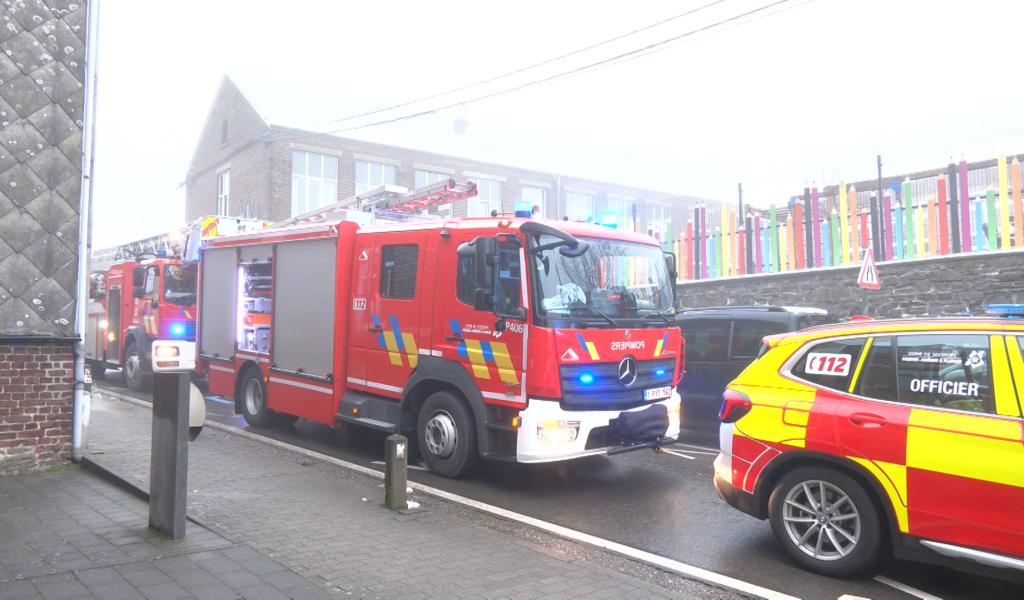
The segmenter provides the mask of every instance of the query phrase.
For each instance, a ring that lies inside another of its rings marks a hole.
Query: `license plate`
[[[645,401],[669,398],[672,394],[672,388],[669,386],[654,388],[644,390],[644,399]]]

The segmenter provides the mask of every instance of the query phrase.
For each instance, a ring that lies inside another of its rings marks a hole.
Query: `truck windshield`
[[[557,247],[534,253],[532,259],[536,309],[539,317],[547,321],[569,321],[578,326],[608,328],[612,327],[663,326],[667,317],[674,313],[673,300],[666,263],[661,249],[656,246],[599,238],[580,238],[587,250],[578,256],[576,252],[563,252]],[[533,238],[534,247],[556,242],[556,238],[545,235]],[[564,324],[549,323],[550,327]]]
[[[164,300],[173,304],[190,305],[196,303],[196,279],[197,269],[196,264],[186,265],[165,265],[163,274],[164,284]]]

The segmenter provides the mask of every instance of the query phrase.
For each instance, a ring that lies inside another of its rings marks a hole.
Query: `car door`
[[[844,452],[859,453],[880,469],[905,501],[905,514],[897,507],[901,530],[911,535],[939,542],[1019,556],[1024,555],[1024,521],[1019,517],[1024,509],[1024,446],[1021,442],[1020,408],[1004,337],[980,332],[963,333],[928,333],[900,335],[874,340],[858,384],[856,393],[879,400],[850,400],[840,409],[849,425],[840,431]],[[1011,350],[1020,353],[1019,345],[1013,344]]]
[[[375,234],[359,233],[356,237],[354,253],[355,259],[352,276],[351,318],[349,324],[349,341],[347,375],[349,385],[365,388],[367,376],[367,354],[369,345],[377,342],[376,334],[371,335],[370,329],[374,326],[369,312],[369,298],[371,294],[376,263]]]
[[[717,424],[722,393],[730,380],[729,355],[733,323],[730,316],[720,316],[685,319],[681,323],[686,348],[685,376],[679,387],[682,403],[682,425],[686,427],[703,424]]]

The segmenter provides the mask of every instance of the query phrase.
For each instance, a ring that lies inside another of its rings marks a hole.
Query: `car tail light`
[[[747,414],[752,409],[752,403],[747,395],[731,390],[726,390],[722,397],[722,402],[719,413],[720,420],[724,423],[734,423]]]

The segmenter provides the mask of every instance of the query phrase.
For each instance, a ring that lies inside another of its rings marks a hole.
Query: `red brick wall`
[[[71,450],[73,359],[71,341],[10,341],[0,340],[0,475],[39,470],[65,462],[69,459]]]

